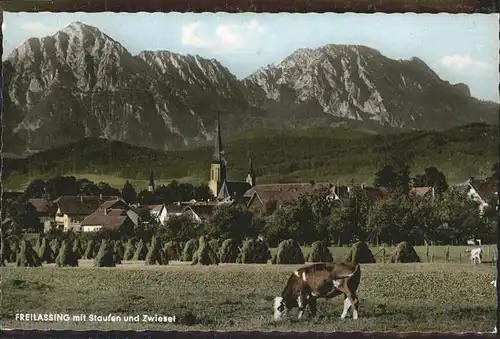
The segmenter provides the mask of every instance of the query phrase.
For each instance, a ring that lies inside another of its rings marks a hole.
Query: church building
[[[220,124],[220,116],[217,114],[216,133],[214,140],[214,148],[213,159],[210,168],[210,177],[208,185],[214,195],[218,201],[231,201],[244,202],[244,194],[256,184],[256,179],[252,159],[249,160],[249,171],[245,181],[229,180],[227,177],[227,163],[223,147]]]

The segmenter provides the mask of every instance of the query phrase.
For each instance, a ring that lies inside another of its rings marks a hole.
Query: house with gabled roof
[[[199,223],[205,222],[209,221],[214,214],[216,205],[215,204],[211,204],[205,203],[207,204],[200,204],[185,206],[183,214],[191,218],[194,222]]]
[[[483,214],[485,209],[489,206],[489,203],[493,200],[498,201],[498,182],[492,179],[479,179],[472,177],[465,184],[467,194],[472,200],[476,201],[479,205],[479,209],[481,214]],[[497,211],[498,209],[498,203],[497,205]]]
[[[80,224],[80,230],[84,232],[94,232],[103,229],[112,231],[125,229],[130,230],[138,226],[141,221],[140,212],[134,208],[129,206],[122,198],[116,198],[116,199],[105,201],[92,213],[86,217],[84,219]]]
[[[94,212],[103,202],[116,199],[119,197],[101,196],[88,196],[81,195],[77,196],[62,196],[53,201],[57,207],[55,217],[56,226],[60,229],[66,231],[73,229],[79,230],[81,222],[88,216]]]

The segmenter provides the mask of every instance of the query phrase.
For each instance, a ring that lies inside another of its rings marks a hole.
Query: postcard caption
[[[102,315],[100,314],[73,314],[73,315],[62,313],[15,313],[15,321],[30,322],[119,322],[142,323],[176,323],[176,316],[170,316],[154,314],[117,315],[111,314]]]

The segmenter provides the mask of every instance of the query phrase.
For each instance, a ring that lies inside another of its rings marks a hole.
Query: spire
[[[154,176],[152,168],[150,171],[150,178],[148,188],[149,191],[154,191],[155,186],[154,181]]]
[[[214,151],[213,158],[214,162],[220,163],[221,162],[225,162],[224,155],[224,153],[222,141],[220,123],[220,116],[218,111],[217,115],[216,130],[216,134],[214,140]]]
[[[254,171],[252,158],[250,155],[249,160],[249,173],[253,175]]]

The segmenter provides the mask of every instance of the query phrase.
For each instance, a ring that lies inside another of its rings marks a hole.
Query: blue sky
[[[127,48],[134,55],[143,50],[167,50],[182,54],[198,54],[203,57],[217,59],[239,78],[245,77],[262,66],[278,62],[297,49],[306,47],[313,48],[328,44],[360,44],[376,49],[389,58],[406,59],[415,56],[423,60],[444,79],[452,83],[463,82],[471,88],[472,95],[481,99],[498,101],[499,66],[498,14],[352,14],[281,14],[169,13],[12,13],[4,12],[4,60],[13,49],[29,37],[42,37],[51,34],[73,21],[79,21],[97,27]]]

